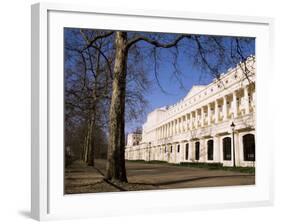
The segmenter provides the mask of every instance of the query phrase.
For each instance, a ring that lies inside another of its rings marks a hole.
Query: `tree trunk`
[[[118,31],[117,30],[115,38],[115,45],[116,47],[114,68],[112,94],[110,110],[109,139],[108,154],[107,161],[106,178],[110,180],[115,180],[123,182],[127,182],[126,172],[125,165],[125,129],[124,131],[125,125],[124,117],[125,115],[125,105],[126,83],[127,57],[128,52],[126,47],[127,43],[127,33]]]
[[[97,96],[96,98],[98,85],[97,86],[98,81],[98,77],[100,74],[100,53],[101,52],[97,51],[97,57],[95,73],[95,80],[93,88],[92,96],[93,100],[92,104],[93,104],[90,112],[88,126],[86,136],[85,148],[86,156],[85,155],[86,161],[85,161],[88,165],[89,166],[94,166],[95,164],[94,160],[95,152],[95,147],[94,140],[95,142],[95,137],[93,133],[95,128],[96,128],[96,117],[97,113],[96,112],[98,101]]]
[[[83,150],[84,154],[83,152],[83,161],[86,162],[87,162],[88,154],[87,142],[88,136],[87,133],[84,139]]]
[[[94,166],[94,157],[93,142],[92,144],[93,140],[93,131],[94,123],[92,119],[92,117],[88,125],[88,134],[87,132],[88,137],[87,148],[88,152],[87,163],[89,166]]]
[[[89,161],[91,160],[92,154],[91,156],[92,151],[91,147],[92,137],[92,123],[93,123],[91,119],[89,119],[87,127],[86,135],[84,141],[84,162],[86,162],[89,166]]]

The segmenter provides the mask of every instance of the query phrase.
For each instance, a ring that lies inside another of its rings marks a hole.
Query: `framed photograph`
[[[269,205],[273,203],[273,141],[269,132],[271,120],[270,111],[272,102],[267,99],[270,94],[273,42],[272,38],[273,20],[269,18],[177,12],[112,9],[98,9],[94,7],[43,3],[32,5],[32,190],[31,209],[32,217],[38,220],[108,216],[132,214],[170,212],[200,209]]]

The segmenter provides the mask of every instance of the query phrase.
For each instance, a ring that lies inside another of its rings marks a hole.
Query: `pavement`
[[[65,193],[80,193],[103,192],[139,190],[149,190],[185,188],[198,187],[215,187],[224,186],[247,185],[251,185],[255,184],[255,174],[250,174],[230,171],[222,170],[211,170],[200,168],[193,168],[163,163],[159,164],[152,164],[137,162],[126,161],[126,167],[128,180],[128,184],[116,184],[105,181],[103,174],[105,173],[106,165],[106,161],[98,159],[95,162],[95,168],[86,166],[82,161],[76,161],[69,167],[65,171]]]

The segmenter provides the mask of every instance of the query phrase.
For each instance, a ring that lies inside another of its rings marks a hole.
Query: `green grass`
[[[146,163],[146,161],[144,160],[125,160],[128,162],[141,163]]]
[[[125,161],[139,163],[155,164],[167,164],[167,161],[155,160],[146,161],[144,160],[127,160]]]
[[[255,174],[255,167],[223,167],[223,170],[230,171],[232,171],[244,173]]]
[[[187,167],[198,168],[214,169],[219,169],[223,168],[223,164],[221,163],[210,163],[194,162],[180,162],[182,163],[176,165]]]
[[[137,163],[156,164],[168,164],[173,166],[186,167],[197,168],[201,168],[211,170],[221,170],[237,172],[252,174],[255,174],[255,167],[224,167],[222,163],[211,163],[193,162],[182,162],[178,164],[168,163],[166,162],[168,161],[153,160],[149,161],[141,160],[128,160],[126,161]]]
[[[231,171],[244,173],[255,174],[255,167],[224,167],[222,163],[209,163],[191,162],[192,163],[184,162],[179,163],[181,164],[177,164],[175,165],[182,166],[196,168],[202,168],[212,170],[220,170]]]

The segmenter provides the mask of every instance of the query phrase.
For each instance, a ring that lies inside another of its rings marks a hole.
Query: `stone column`
[[[178,118],[178,133],[181,133],[181,118]]]
[[[205,126],[204,125],[204,116],[205,118],[204,113],[204,107],[201,107],[201,121],[200,119],[201,127]]]
[[[198,112],[196,108],[195,113],[195,129],[197,129],[198,125]]]
[[[217,162],[222,162],[221,158],[222,158],[220,147],[220,138],[217,136],[216,136],[213,138],[214,142],[214,150],[213,148],[214,156],[214,161]]]
[[[171,122],[169,122],[169,138],[171,135]]]
[[[193,121],[193,116],[191,111],[190,115],[189,124],[189,129],[192,130],[192,127],[193,123],[192,125]]]
[[[233,93],[232,111],[234,118],[238,117],[237,116],[237,112],[238,114],[237,109],[237,94],[235,90]]]
[[[178,118],[178,133],[181,133],[181,118]]]
[[[227,96],[224,96],[223,99],[223,120],[226,121],[227,119]]]
[[[209,102],[207,106],[208,108],[207,114],[208,118],[208,125],[212,124],[211,123],[211,105]]]
[[[181,119],[181,132],[184,133],[185,129],[185,119],[184,121],[185,116],[182,116]]]
[[[245,114],[249,114],[250,113],[250,109],[249,100],[248,86],[245,86],[244,89],[244,100],[245,110]]]
[[[215,100],[215,123],[218,123],[219,113],[218,100]]]

